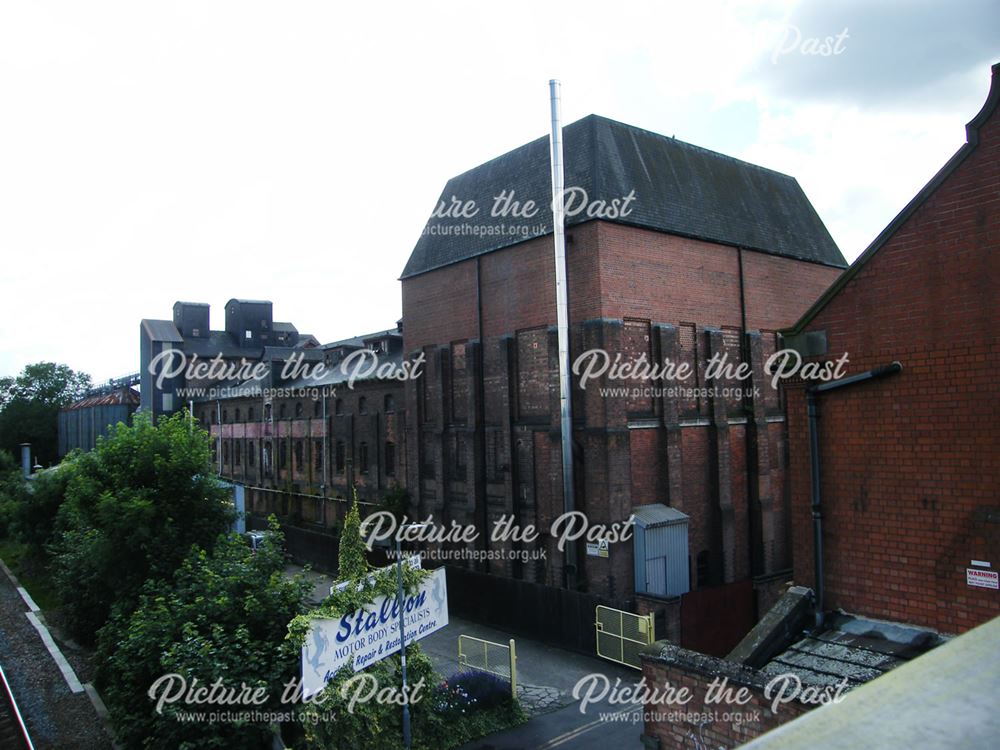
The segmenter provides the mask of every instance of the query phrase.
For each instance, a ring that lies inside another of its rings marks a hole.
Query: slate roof
[[[795,178],[668,137],[592,114],[564,127],[565,186],[584,189],[590,203],[624,198],[634,191],[629,214],[608,221],[845,268],[847,263]],[[549,139],[547,135],[449,180],[438,200],[447,205],[455,199],[474,202],[479,211],[473,218],[431,217],[400,276],[404,279],[530,239],[551,233]],[[534,217],[491,216],[495,196],[512,191],[514,201],[534,200],[539,209]],[[585,210],[567,218],[567,227],[591,220]]]
[[[343,346],[357,348],[363,348],[366,342],[371,340],[383,338],[389,336],[401,336],[397,328],[391,328],[366,334],[362,334],[357,336],[328,343],[322,345],[321,349],[334,349]]]
[[[842,613],[831,616],[827,628],[823,633],[806,635],[774,658],[760,670],[768,679],[789,673],[795,674],[805,685],[835,685],[846,678],[848,687],[852,688],[876,678],[902,664],[940,645],[945,640],[936,632],[899,624],[848,615]]]
[[[142,319],[141,325],[145,330],[148,338],[152,341],[167,342],[176,343],[184,340],[173,322],[169,320],[147,319]]]

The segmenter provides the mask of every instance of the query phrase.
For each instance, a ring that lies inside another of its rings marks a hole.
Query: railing
[[[462,634],[458,639],[458,660],[461,668],[485,672],[509,680],[512,698],[516,699],[516,688],[517,684],[516,669],[516,649],[514,639],[510,639],[508,645],[501,644]]]
[[[136,372],[116,378],[113,378],[93,386],[86,391],[86,397],[106,394],[124,387],[130,387],[139,384],[141,380],[141,372]]]
[[[0,743],[5,748],[13,748],[18,745],[29,750],[34,750],[34,746],[28,732],[26,725],[15,700],[5,673],[0,665],[0,694],[0,736]]]

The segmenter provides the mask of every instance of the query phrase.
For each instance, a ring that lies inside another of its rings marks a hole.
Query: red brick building
[[[576,505],[594,524],[624,521],[638,505],[663,504],[687,514],[691,597],[699,590],[740,584],[745,606],[730,619],[753,622],[753,578],[761,581],[791,566],[786,487],[786,439],[783,403],[762,374],[764,362],[777,346],[777,331],[791,324],[840,274],[846,263],[794,178],[633,127],[591,115],[564,128],[566,185],[577,188],[567,225],[567,256],[572,359],[593,348],[631,360],[686,362],[695,370],[683,393],[667,393],[668,381],[613,380],[609,374],[573,390]],[[407,356],[426,355],[425,377],[407,384],[407,484],[418,512],[440,522],[477,523],[480,548],[521,549],[533,546],[489,542],[489,528],[505,514],[545,532],[563,511],[554,279],[547,138],[541,138],[450,180],[402,275],[404,342]],[[612,544],[608,557],[586,555],[581,542],[576,568],[577,587],[624,604],[633,598],[638,577],[631,543]],[[492,560],[480,566],[490,573],[555,586],[565,586],[564,562],[551,537],[543,535],[537,544],[547,547],[547,561]],[[706,362],[721,353],[751,366],[756,394],[723,393],[729,381],[705,379]],[[701,610],[734,613],[732,602],[719,597],[701,602]],[[661,386],[661,392],[601,393],[600,387]]]
[[[194,401],[194,414],[213,437],[213,456],[221,476],[246,487],[248,507],[261,518],[272,512],[302,528],[324,530],[343,516],[354,487],[363,502],[375,504],[406,480],[403,384],[397,379],[373,377],[368,371],[372,362],[395,367],[401,362],[402,336],[396,328],[318,346],[303,363],[311,367],[323,362],[326,372],[281,378],[289,360],[286,352],[270,352],[269,372],[264,378],[225,384],[214,393]],[[351,381],[351,373],[363,375]],[[365,358],[359,366],[357,356]]]
[[[1000,591],[987,587],[1000,567],[1000,412],[1000,332],[1000,116],[1000,67],[993,67],[992,89],[982,110],[967,126],[967,142],[824,296],[785,335],[789,343],[826,360],[848,353],[851,375],[898,360],[904,369],[895,376],[824,394],[818,398],[825,607],[916,624],[948,633],[961,633],[1000,614]],[[801,385],[787,391],[795,580],[802,585],[814,585],[810,452],[805,392]]]

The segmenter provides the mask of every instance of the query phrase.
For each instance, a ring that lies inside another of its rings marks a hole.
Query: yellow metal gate
[[[597,652],[599,656],[636,669],[641,669],[639,652],[643,647],[652,643],[655,639],[653,615],[640,615],[604,606],[599,604],[596,609],[596,636]]]
[[[514,639],[510,639],[506,645],[484,640],[471,636],[460,634],[458,641],[458,659],[460,668],[477,670],[489,673],[509,681],[512,697],[517,698],[517,671],[516,664],[517,660],[515,643]]]

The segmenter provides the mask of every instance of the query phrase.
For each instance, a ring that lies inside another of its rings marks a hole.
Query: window
[[[210,422],[212,425],[216,424],[216,419],[217,419],[215,410],[212,410],[210,414]]]
[[[359,471],[363,474],[367,474],[369,470],[369,465],[368,446],[366,442],[361,442],[359,445]]]
[[[317,400],[315,402],[314,400],[313,415],[316,418],[320,418],[322,415],[322,405],[321,401]]]
[[[391,442],[386,442],[384,451],[385,469],[385,476],[395,476],[395,445]]]
[[[282,440],[279,443],[279,452],[278,463],[279,469],[285,469],[287,465],[287,445],[286,441]]]
[[[295,417],[300,419],[303,415],[303,406],[301,402],[296,402],[295,407]]]
[[[286,404],[282,403],[279,407],[279,419],[286,419],[287,413]]]
[[[240,442],[234,443],[234,466],[241,466],[241,446]]]
[[[343,474],[345,470],[346,460],[346,447],[344,441],[337,441],[335,448],[335,462],[336,472],[339,474]]]
[[[344,404],[343,399],[337,398],[335,402],[335,413],[338,417],[344,415]]]
[[[247,465],[252,468],[255,464],[255,446],[254,441],[249,441],[247,448]]]
[[[387,394],[384,398],[384,409],[385,413],[391,413],[395,412],[395,405],[394,396],[391,394]]]
[[[247,340],[251,340],[252,338],[252,331],[248,329],[246,330],[245,331],[245,339]]]
[[[367,406],[367,399],[363,396],[358,399],[358,406],[359,414],[364,415],[368,413]]]
[[[323,457],[322,444],[322,440],[317,439],[313,441],[313,463],[314,469],[318,472],[322,470]]]
[[[297,440],[294,445],[295,457],[295,464],[294,469],[297,471],[302,471],[304,467],[304,446],[302,440]]]
[[[241,422],[241,411],[239,408],[235,408],[234,422],[239,423]]]
[[[223,445],[223,463],[224,465],[229,463],[229,443],[225,442]]]
[[[265,442],[263,445],[263,469],[265,476],[270,476],[272,468],[272,446],[270,442]]]
[[[249,422],[253,422],[255,418],[255,411],[253,407],[249,407],[248,409],[247,416],[247,421]]]
[[[697,584],[699,588],[706,586],[711,585],[711,557],[708,551],[704,550],[697,555],[696,562],[696,568]]]
[[[224,409],[222,412],[222,423],[224,424],[228,423],[228,411]]]
[[[453,435],[451,443],[453,470],[453,474],[456,479],[464,480],[467,476],[467,470],[465,446],[459,435]]]
[[[264,405],[264,422],[271,422],[272,416],[272,404],[269,403]]]

